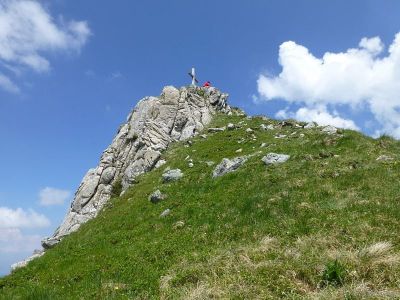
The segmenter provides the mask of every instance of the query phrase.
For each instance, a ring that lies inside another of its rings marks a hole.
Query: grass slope
[[[211,126],[220,126],[241,121],[245,124],[239,129],[211,134],[205,139],[199,137],[193,138],[193,145],[176,144],[163,154],[167,165],[140,177],[136,185],[121,197],[113,198],[97,218],[82,226],[79,231],[67,237],[53,249],[24,268],[0,280],[0,299],[230,299],[391,299],[400,297],[400,223],[400,143],[387,137],[375,140],[353,131],[345,131],[339,136],[325,134],[319,129],[300,129],[289,126],[265,131],[259,129],[260,124],[279,124],[275,121],[220,115]],[[261,151],[235,172],[216,179],[210,178],[214,166],[209,166],[204,162],[213,161],[217,164],[223,158],[255,153]],[[290,160],[281,165],[266,167],[259,159],[269,152],[291,154]],[[161,175],[165,167],[182,169],[184,176],[180,181],[166,184],[161,183]],[[150,203],[147,198],[157,187],[169,197],[157,204]],[[375,159],[382,154],[390,155],[395,160],[383,162]],[[168,207],[172,213],[163,219],[158,216]],[[193,159],[194,167],[188,169],[187,155]],[[287,134],[287,138],[275,139],[275,134]],[[254,133],[245,132],[248,127],[254,128]],[[259,148],[262,142],[268,143],[266,148]],[[234,151],[240,148],[244,150],[239,154]]]

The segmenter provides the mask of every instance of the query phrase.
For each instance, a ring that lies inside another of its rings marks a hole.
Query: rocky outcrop
[[[83,179],[76,193],[70,209],[62,223],[52,237],[47,238],[41,242],[44,248],[50,248],[60,241],[63,237],[77,230],[82,224],[95,217],[111,196],[114,185],[121,184],[124,191],[134,183],[136,176],[149,171],[163,163],[160,159],[161,153],[168,147],[171,142],[185,140],[201,132],[212,119],[213,115],[218,111],[230,114],[230,108],[227,103],[227,94],[222,93],[215,88],[184,87],[180,89],[167,85],[159,97],[146,97],[140,101],[129,115],[126,122],[120,126],[117,134],[111,144],[104,152],[97,167],[89,170]]]
[[[241,157],[237,157],[232,159],[224,158],[223,159],[220,164],[217,165],[212,174],[213,179],[214,178],[219,177],[236,170],[246,162],[248,158],[247,156],[243,156]]]

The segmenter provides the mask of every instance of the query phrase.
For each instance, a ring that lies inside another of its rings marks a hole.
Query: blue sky
[[[215,86],[230,94],[230,103],[243,109],[250,114],[266,114],[270,116],[291,117],[331,122],[339,126],[357,128],[371,135],[388,132],[396,136],[399,125],[396,120],[400,104],[393,99],[397,92],[397,74],[389,78],[381,75],[398,63],[397,56],[388,54],[387,49],[392,43],[400,29],[400,2],[395,0],[323,1],[318,0],[186,1],[103,1],[36,1],[0,0],[0,150],[1,163],[0,182],[0,274],[8,273],[10,264],[30,254],[42,236],[51,234],[61,221],[83,176],[90,167],[96,166],[101,153],[111,141],[117,129],[133,106],[146,95],[158,95],[164,85],[182,86],[190,83],[186,72],[195,65],[201,81],[210,80]],[[23,18],[31,18],[33,14],[22,14],[18,5],[26,5],[47,22],[37,31],[37,38],[29,43],[23,38],[16,42],[5,37],[17,34],[5,25],[15,22],[21,26],[18,34],[32,36]],[[357,93],[348,95],[345,85],[335,85],[344,75],[334,68],[344,66],[357,69],[347,83],[365,82],[361,74],[369,73],[368,82]],[[333,67],[321,57],[328,52],[344,54],[334,57]],[[307,83],[311,70],[321,75]],[[390,90],[392,94],[381,94],[382,89]],[[361,45],[361,38],[369,38]],[[347,52],[351,47],[359,50]],[[339,56],[345,60],[336,62]],[[389,112],[386,103],[391,103]]]

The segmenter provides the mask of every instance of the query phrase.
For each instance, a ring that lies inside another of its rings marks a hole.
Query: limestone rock
[[[393,158],[387,155],[381,155],[375,160],[378,161],[392,161],[393,159]]]
[[[157,169],[164,165],[165,163],[166,165],[166,161],[162,159],[161,159],[159,160],[158,160],[154,167]]]
[[[171,213],[171,210],[169,209],[167,209],[163,211],[160,215],[161,218],[163,218],[167,216]]]
[[[208,132],[213,133],[218,132],[222,132],[226,130],[226,127],[221,127],[219,128],[210,128],[209,127]]]
[[[338,132],[337,128],[333,126],[329,125],[327,126],[326,126],[322,128],[322,132],[324,132],[328,134],[334,134]]]
[[[173,170],[169,170],[162,174],[163,182],[167,182],[176,181],[182,178],[183,176],[183,174],[181,170],[179,169],[171,169]]]
[[[12,265],[11,266],[11,271],[15,271],[16,269],[24,267],[28,265],[28,263],[37,258],[42,256],[44,253],[44,251],[36,250],[35,250],[34,254],[26,259],[20,262],[16,263]]]
[[[227,126],[227,129],[230,130],[234,130],[236,127],[233,123],[229,123]]]
[[[304,127],[305,129],[309,129],[314,128],[318,125],[314,122],[311,122],[307,123]]]
[[[287,161],[290,157],[289,155],[283,154],[269,153],[261,159],[266,165],[273,165],[283,163]]]
[[[217,165],[213,172],[212,177],[214,178],[227,174],[227,173],[232,172],[236,170],[246,162],[248,158],[245,156],[241,156],[243,157],[237,157],[232,159],[224,158],[223,159],[221,163]]]
[[[55,245],[65,236],[77,230],[82,224],[95,217],[105,204],[111,197],[112,188],[116,184],[121,183],[124,191],[135,182],[136,177],[155,168],[161,167],[166,162],[160,158],[161,152],[165,151],[172,142],[187,140],[200,133],[211,121],[216,112],[228,113],[232,110],[227,103],[228,94],[222,93],[217,88],[185,87],[178,89],[172,86],[166,86],[159,97],[146,97],[139,101],[135,107],[129,114],[125,123],[120,126],[110,146],[104,151],[96,168],[90,169],[84,177],[76,193],[70,209],[62,223],[52,236],[43,240],[42,245],[47,249]]]
[[[149,197],[149,201],[153,203],[157,203],[165,199],[167,197],[163,194],[162,194],[160,190],[156,190],[156,191],[152,193]]]

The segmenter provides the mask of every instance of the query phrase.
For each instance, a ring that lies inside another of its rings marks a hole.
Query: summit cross
[[[196,77],[195,70],[195,68],[193,68],[190,70],[192,71],[187,74],[192,78],[192,82],[191,84],[192,86],[196,86],[196,83],[198,83],[198,81]]]

